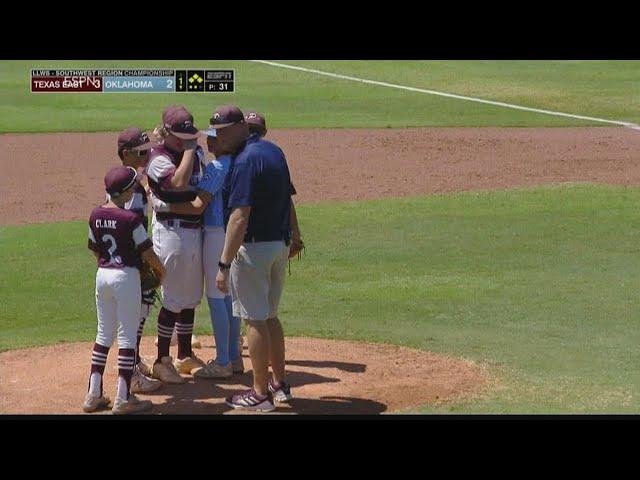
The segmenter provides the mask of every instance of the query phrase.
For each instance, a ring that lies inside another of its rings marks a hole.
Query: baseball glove
[[[292,258],[297,255],[299,260],[301,257],[301,255],[299,255],[305,251],[306,247],[302,239],[297,240],[299,241],[292,241],[290,245],[289,259],[290,258]]]
[[[143,298],[150,291],[154,291],[161,285],[160,279],[155,272],[147,262],[143,262],[142,267],[140,271],[141,289],[143,293]]]
[[[306,252],[306,247],[302,239],[297,241],[293,241],[290,245],[290,251],[288,261],[289,275],[291,275],[291,258],[297,256],[299,261],[301,258],[301,254]]]

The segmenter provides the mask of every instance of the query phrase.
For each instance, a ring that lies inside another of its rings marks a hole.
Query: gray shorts
[[[286,269],[289,252],[289,246],[285,245],[284,241],[245,243],[240,247],[237,257],[232,263],[230,274],[230,288],[233,301],[233,315],[244,319],[261,321],[276,317],[278,313],[278,308],[284,285]]]

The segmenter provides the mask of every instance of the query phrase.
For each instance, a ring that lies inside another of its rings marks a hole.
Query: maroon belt
[[[160,220],[169,227],[177,227],[189,229],[201,229],[201,223],[191,222],[187,221],[178,219],[169,219],[165,220]]]

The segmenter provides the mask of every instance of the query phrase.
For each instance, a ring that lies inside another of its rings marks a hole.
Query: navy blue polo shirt
[[[232,160],[229,173],[226,178],[223,190],[225,209],[225,227],[234,208],[251,206],[248,228],[244,240],[246,242],[254,241],[258,242],[284,240],[288,244],[291,237],[290,215],[291,203],[291,195],[295,194],[285,156],[280,148],[267,140],[251,138]]]

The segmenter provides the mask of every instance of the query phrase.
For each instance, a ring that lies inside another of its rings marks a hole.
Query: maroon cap
[[[210,128],[217,129],[226,127],[238,123],[244,122],[245,118],[241,110],[237,106],[231,105],[224,105],[217,108],[210,119]]]
[[[163,113],[163,123],[165,128],[172,134],[181,139],[196,139],[199,135],[199,130],[195,127],[193,117],[183,106],[174,105],[167,108]]]
[[[146,132],[141,131],[138,127],[130,127],[121,132],[118,138],[118,153],[125,149],[137,151],[142,151],[149,150],[158,144],[151,141]]]
[[[105,187],[106,191],[113,197],[116,198],[121,194],[132,187],[138,179],[137,171],[133,167],[117,166],[108,171],[104,179]]]
[[[267,130],[266,125],[266,121],[264,115],[258,112],[254,111],[249,111],[245,116],[245,120],[249,125],[250,129],[256,129],[260,131],[264,135]]]

